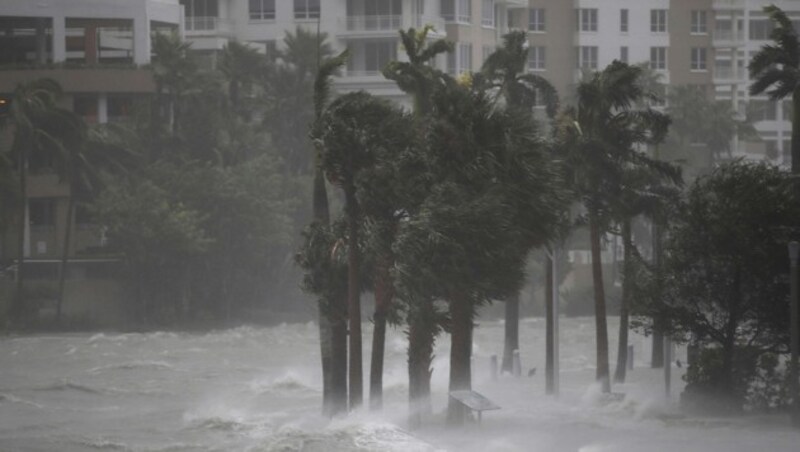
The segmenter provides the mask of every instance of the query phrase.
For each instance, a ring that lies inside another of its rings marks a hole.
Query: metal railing
[[[742,80],[746,79],[746,71],[742,68],[735,68],[727,66],[714,66],[713,78],[716,80]]]
[[[714,30],[713,35],[713,41],[732,41],[739,42],[744,41],[745,34],[743,30],[738,30],[734,32],[733,30]]]
[[[392,31],[400,29],[402,26],[402,15],[367,15],[363,16],[347,16],[345,20],[346,22],[346,31]]]
[[[194,17],[185,17],[185,30],[188,32],[230,32],[230,22],[216,17],[211,17],[198,16]]]

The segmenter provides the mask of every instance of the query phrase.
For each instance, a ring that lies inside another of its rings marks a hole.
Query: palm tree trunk
[[[597,362],[596,379],[602,383],[602,391],[606,393],[610,392],[609,363],[608,343],[606,310],[600,246],[600,231],[596,212],[591,212],[589,216],[593,279],[595,306],[596,334],[596,356]]]
[[[511,373],[513,370],[513,355],[514,351],[519,349],[519,303],[520,301],[518,292],[505,301],[505,321],[504,330],[505,334],[503,358],[501,369],[502,371]]]
[[[413,429],[421,426],[423,417],[428,415],[432,412],[430,396],[430,380],[432,372],[431,366],[433,359],[433,350],[437,329],[433,301],[425,299],[419,301],[414,311],[409,314],[408,321],[409,325],[408,336],[409,341],[408,350],[409,396],[409,410],[410,416],[409,423]]]
[[[664,365],[664,328],[665,320],[660,313],[653,318],[652,346],[651,357],[651,368],[662,368]],[[660,264],[661,258],[661,228],[657,223],[653,223],[653,262],[657,280],[661,277],[661,268]],[[655,302],[660,302],[660,287],[658,291],[659,299]]]
[[[18,166],[19,176],[19,184],[20,199],[18,217],[19,218],[18,229],[17,264],[17,272],[16,287],[10,313],[12,318],[17,321],[22,320],[25,315],[26,306],[25,305],[24,287],[25,271],[25,246],[27,223],[27,210],[28,206],[27,193],[27,141],[21,136],[15,136],[13,145],[16,147],[19,158]],[[17,134],[22,135],[26,133],[18,129]]]
[[[462,294],[454,294],[449,301],[449,307],[451,318],[451,346],[449,391],[471,390],[471,363],[473,316],[471,301]],[[452,425],[458,425],[463,423],[467,414],[462,404],[450,398],[448,405],[447,424]]]
[[[360,259],[358,247],[358,206],[355,194],[355,187],[350,185],[345,191],[349,238],[348,255],[348,309],[350,345],[349,356],[349,401],[351,410],[358,408],[363,403],[362,337],[361,333],[360,282],[359,278],[360,268]]]
[[[800,85],[795,89],[792,95],[793,114],[792,119],[791,151],[791,172],[795,175],[800,174]]]
[[[73,223],[73,214],[75,201],[74,198],[73,188],[70,188],[70,193],[68,197],[66,220],[65,231],[63,241],[62,257],[59,268],[59,285],[55,321],[56,325],[60,325],[64,294],[67,266],[69,254]]]
[[[377,410],[382,408],[382,380],[384,365],[384,354],[387,318],[393,295],[392,281],[389,271],[389,260],[381,257],[376,266],[375,283],[375,311],[370,376],[370,409]]]
[[[633,290],[632,240],[631,235],[631,219],[624,219],[622,226],[622,237],[624,249],[623,276],[622,297],[620,311],[620,319],[617,361],[614,378],[615,383],[625,383],[628,357],[628,345],[629,313],[632,302]]]
[[[546,327],[546,361],[545,376],[546,394],[550,395],[555,393],[555,351],[554,347],[555,343],[554,304],[554,283],[553,260],[550,254],[546,253],[545,263],[546,270],[545,293]]]

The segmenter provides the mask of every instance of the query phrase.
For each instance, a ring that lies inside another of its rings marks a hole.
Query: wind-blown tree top
[[[191,47],[190,43],[182,41],[179,35],[175,33],[170,34],[156,33],[153,37],[152,46],[153,58],[151,64],[155,81],[159,87],[174,90],[189,85],[191,75],[195,72],[196,67],[190,58],[188,58],[188,53]]]
[[[498,90],[498,94],[504,97],[510,106],[529,109],[534,107],[540,97],[544,104],[549,118],[555,117],[559,107],[559,101],[557,91],[545,78],[524,71],[528,61],[527,34],[523,31],[514,31],[503,36],[503,45],[494,51],[483,64],[482,73],[490,82],[490,86]]]
[[[415,215],[401,225],[395,249],[398,260],[398,272],[404,284],[414,284],[412,292],[449,299],[454,293],[466,294],[475,304],[506,296],[517,290],[523,278],[524,260],[531,245],[545,241],[557,220],[565,199],[557,172],[546,156],[532,117],[524,118],[519,111],[512,112],[497,106],[486,92],[461,86],[448,78],[444,88],[436,90],[432,99],[432,113],[425,119],[422,134],[430,185],[425,198]]]
[[[657,98],[657,94],[647,91],[639,81],[642,72],[641,68],[616,61],[602,71],[591,74],[589,79],[579,84],[577,91],[577,105],[568,109],[566,115],[560,119],[558,135],[567,153],[566,158],[572,184],[588,209],[602,215],[609,213],[608,202],[619,194],[623,171],[630,165],[646,165],[667,173],[674,171],[671,165],[648,158],[637,146],[652,143],[657,143],[663,140],[670,122],[669,117],[648,107],[638,108],[642,100]]]
[[[765,92],[774,100],[783,98],[793,93],[798,87],[800,79],[800,42],[796,31],[787,15],[778,7],[771,5],[763,8],[775,25],[769,37],[776,43],[765,45],[752,58],[749,65],[750,77],[755,80],[750,88],[750,94],[755,95]]]
[[[399,31],[401,42],[408,58],[409,62],[392,61],[383,69],[383,74],[387,79],[395,81],[400,89],[412,95],[414,100],[414,111],[420,114],[427,113],[431,109],[430,100],[434,90],[441,86],[442,80],[442,72],[429,63],[439,54],[453,51],[454,43],[441,39],[430,42],[427,35],[434,29],[431,25],[427,25],[420,30],[413,28]]]
[[[672,319],[675,332],[687,338],[691,334],[701,341],[722,347],[729,359],[734,347],[747,346],[750,350],[788,352],[789,264],[786,254],[786,243],[798,237],[798,209],[790,176],[775,167],[738,161],[718,168],[709,175],[699,178],[689,190],[666,247],[665,277],[666,303],[663,308]]]

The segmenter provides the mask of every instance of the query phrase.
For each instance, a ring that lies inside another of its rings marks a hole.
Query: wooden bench
[[[471,410],[477,412],[478,416],[478,423],[481,423],[482,419],[482,412],[485,411],[501,409],[501,407],[497,405],[482,395],[474,391],[468,390],[459,390],[457,391],[450,391],[449,396]]]

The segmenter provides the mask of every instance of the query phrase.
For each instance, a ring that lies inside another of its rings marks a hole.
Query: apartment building
[[[18,84],[42,78],[51,78],[61,85],[64,95],[60,100],[61,106],[79,114],[89,123],[104,123],[128,116],[135,97],[154,92],[155,87],[150,70],[141,66],[151,62],[151,33],[158,30],[180,30],[183,19],[182,7],[176,0],[38,0],[0,2],[0,98],[5,106],[13,103],[13,93]],[[44,281],[56,279],[58,263],[64,250],[64,232],[68,221],[75,225],[69,246],[70,278],[88,278],[108,271],[110,261],[102,255],[103,234],[100,228],[90,222],[82,209],[78,209],[73,218],[67,218],[69,188],[56,174],[46,157],[33,153],[29,156],[25,223],[24,254],[28,261],[27,274],[31,279]],[[18,238],[15,227],[0,232],[0,277],[17,256]],[[83,300],[102,295],[101,285],[89,286],[92,290],[77,297]],[[0,132],[0,147],[10,147],[11,129]]]
[[[514,8],[527,8],[527,0],[215,0],[180,0],[185,10],[186,38],[191,42],[195,51],[213,58],[214,53],[231,40],[246,42],[269,54],[281,45],[286,32],[301,26],[308,31],[326,33],[333,49],[340,51],[349,47],[351,56],[344,74],[337,80],[337,86],[341,91],[364,90],[403,102],[406,98],[393,82],[384,79],[380,71],[389,61],[405,58],[399,42],[398,30],[432,25],[436,31],[430,35],[431,39],[446,37],[455,43],[456,51],[437,62],[441,69],[454,73],[478,70],[486,57],[492,52],[508,29],[508,11]]]

